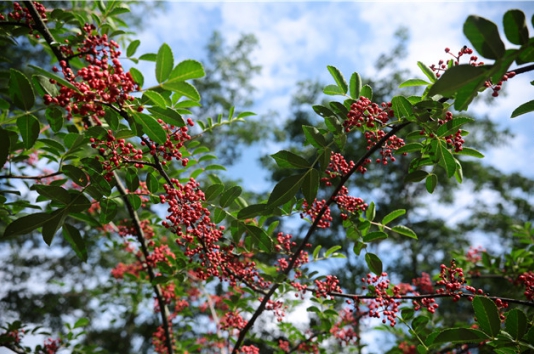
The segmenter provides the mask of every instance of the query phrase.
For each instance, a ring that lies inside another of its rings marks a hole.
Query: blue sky
[[[489,19],[501,26],[503,13],[508,9],[517,8],[525,11],[532,34],[531,18],[534,13],[534,2],[494,2],[463,1],[447,2],[416,1],[410,2],[367,2],[333,1],[329,2],[277,1],[248,2],[244,1],[231,1],[193,2],[173,1],[166,3],[167,9],[148,21],[153,24],[137,34],[142,43],[137,53],[155,52],[164,41],[173,48],[177,61],[189,58],[203,60],[205,53],[204,48],[212,32],[218,29],[227,41],[234,42],[242,33],[252,33],[259,39],[259,47],[253,54],[254,60],[263,67],[262,73],[252,81],[258,89],[252,96],[256,102],[252,110],[262,116],[273,109],[281,113],[278,117],[270,116],[274,124],[281,124],[298,80],[318,78],[327,83],[332,81],[326,69],[327,64],[337,66],[348,78],[355,70],[365,77],[373,76],[375,72],[373,65],[379,54],[386,52],[395,45],[394,32],[401,26],[408,27],[411,38],[407,46],[408,57],[398,62],[398,66],[412,71],[415,77],[423,77],[416,65],[418,60],[430,64],[447,57],[442,50],[447,46],[455,50],[468,43],[462,32],[463,23],[468,15],[475,14]],[[519,104],[532,99],[534,91],[528,83],[533,77],[517,76],[506,88],[509,96],[497,99],[497,104],[489,107],[482,105],[474,107],[478,113],[489,114],[492,119],[512,128],[518,135],[510,145],[488,153],[486,162],[509,171],[521,171],[534,177],[534,167],[525,163],[534,153],[534,145],[530,137],[534,135],[533,113],[510,121],[509,115]],[[259,191],[267,188],[256,159],[260,153],[275,153],[278,147],[268,144],[250,150],[231,171],[242,175],[246,186]],[[253,173],[243,175],[245,168]]]

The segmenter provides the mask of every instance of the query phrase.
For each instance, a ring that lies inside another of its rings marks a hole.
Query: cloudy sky
[[[348,78],[355,70],[366,78],[375,74],[374,63],[379,54],[388,52],[395,45],[394,32],[401,26],[408,27],[411,38],[407,46],[408,58],[398,61],[398,66],[412,71],[415,77],[423,77],[416,65],[418,60],[429,65],[447,57],[443,51],[446,46],[456,50],[468,43],[462,32],[463,23],[468,15],[475,14],[489,19],[501,26],[503,13],[508,9],[517,8],[525,11],[532,34],[531,18],[534,13],[534,2],[453,1],[445,2],[418,1],[408,2],[365,2],[343,1],[320,2],[288,1],[266,1],[258,2],[232,1],[192,2],[175,1],[166,3],[167,9],[148,22],[154,24],[137,34],[142,43],[137,53],[155,52],[164,41],[173,48],[177,61],[189,58],[201,60],[206,56],[204,48],[213,30],[219,30],[230,44],[245,33],[252,33],[259,39],[259,46],[253,55],[254,60],[263,67],[262,72],[253,82],[258,89],[253,96],[256,103],[252,110],[261,115],[273,109],[283,114],[272,118],[274,124],[280,124],[297,80],[318,79],[327,83],[333,82],[326,69],[327,64],[337,66]],[[534,164],[524,164],[534,153],[534,144],[531,138],[534,134],[533,113],[510,121],[510,114],[519,104],[531,100],[534,92],[527,83],[534,78],[523,75],[514,79],[507,88],[509,95],[490,107],[477,106],[477,112],[487,114],[493,119],[519,133],[510,145],[487,153],[487,162],[510,171],[521,171],[534,177]],[[232,174],[255,165],[254,178],[244,178],[247,186],[259,191],[265,189],[260,167],[256,161],[258,153],[276,153],[276,146],[251,148],[239,164],[232,169]]]

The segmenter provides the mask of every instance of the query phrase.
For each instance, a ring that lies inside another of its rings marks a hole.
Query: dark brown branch
[[[363,155],[349,172],[341,178],[339,183],[325,204],[319,212],[310,228],[289,262],[287,267],[282,273],[287,276],[293,268],[298,258],[314,232],[315,232],[322,217],[331,204],[335,201],[335,198],[343,186],[353,174],[355,172],[362,166],[368,158],[385,144],[389,138],[410,124],[410,122],[406,122],[395,126],[381,139]],[[239,336],[235,344],[232,352],[236,354],[239,348],[243,342],[247,333],[252,327],[257,319],[265,309],[267,303],[280,285],[279,283],[273,285],[243,329],[240,331]]]
[[[31,27],[27,24],[22,22],[10,21],[0,21],[0,27],[5,26],[18,26],[25,27],[30,29],[33,27]]]
[[[26,179],[39,180],[52,177],[63,174],[64,173],[59,171],[47,175],[35,176],[31,176],[11,175],[12,174],[4,175],[0,175],[0,179]]]
[[[51,33],[48,29],[32,2],[33,1],[21,1],[28,10],[34,21],[33,29],[34,29],[40,32],[54,54],[59,61],[63,60],[68,61],[57,45],[53,44],[57,43]]]
[[[532,65],[529,65],[512,70],[508,71],[507,73],[513,72],[517,75],[518,74],[526,73],[527,72],[534,71],[534,64],[530,64]]]
[[[123,199],[131,219],[132,219],[137,235],[137,239],[140,245],[145,261],[149,259],[150,254],[145,241],[144,233],[142,229],[138,215],[127,197],[128,195],[125,188],[115,170],[114,173],[114,177],[117,184],[117,188]],[[161,292],[159,285],[152,283],[156,276],[153,269],[148,263],[146,267],[150,282],[153,284],[153,287],[160,310],[162,323],[166,337],[167,354],[173,354],[172,345],[172,341],[169,320],[169,313]]]

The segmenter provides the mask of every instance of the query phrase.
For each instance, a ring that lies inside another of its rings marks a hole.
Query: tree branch
[[[28,179],[39,180],[56,176],[63,174],[63,172],[59,171],[47,175],[35,176],[31,176],[11,175],[12,174],[4,175],[0,175],[0,179]]]
[[[335,198],[343,186],[357,169],[364,164],[365,160],[369,158],[372,154],[382,147],[382,145],[386,143],[389,138],[410,124],[410,122],[406,122],[395,126],[390,131],[363,155],[349,172],[341,178],[339,183],[325,204],[319,212],[310,228],[289,262],[287,268],[281,273],[287,276],[290,273],[302,251],[317,228],[322,217],[329,207],[335,200]],[[240,332],[232,353],[236,354],[239,348],[243,342],[247,333],[252,327],[257,319],[265,309],[267,303],[281,284],[277,283],[272,285],[272,287],[262,301],[245,326]]]

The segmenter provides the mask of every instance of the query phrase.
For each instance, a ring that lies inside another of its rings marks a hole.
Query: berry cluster
[[[188,133],[188,127],[185,126],[177,128],[171,125],[165,124],[161,119],[157,119],[167,133],[167,138],[164,144],[158,146],[156,143],[150,143],[149,146],[151,155],[159,155],[162,159],[161,163],[164,165],[173,159],[180,161],[184,167],[188,164],[188,159],[183,157],[180,150],[187,141],[191,140],[191,137]],[[194,125],[193,121],[189,118],[186,123],[190,126]],[[148,144],[143,140],[140,145],[146,146]]]
[[[8,13],[7,18],[16,22],[20,22],[24,21],[24,23],[30,30],[29,34],[34,36],[35,38],[39,39],[41,35],[33,33],[33,26],[35,23],[28,9],[23,7],[17,2],[13,2],[13,11]],[[41,4],[34,1],[33,4],[39,15],[45,22],[47,17],[46,8]],[[0,14],[0,21],[5,21],[6,17],[2,14]]]
[[[524,273],[518,277],[517,281],[525,286],[525,289],[524,294],[527,299],[531,301],[534,301],[534,273],[533,271],[529,271]]]
[[[466,281],[464,276],[464,272],[462,268],[456,266],[456,262],[452,259],[450,267],[448,267],[441,263],[440,270],[440,280],[436,284],[436,285],[445,287],[436,290],[436,293],[441,294],[446,294],[452,297],[453,301],[459,301],[464,294],[464,290],[472,294],[477,294],[481,295],[484,293],[482,289],[477,289],[471,286],[466,285]],[[468,296],[469,301],[473,299],[473,296]]]
[[[59,47],[65,55],[76,55],[87,62],[88,66],[81,68],[75,75],[65,59],[59,62],[61,70],[66,80],[70,82],[75,88],[60,85],[59,96],[53,97],[47,94],[44,97],[44,103],[58,105],[65,108],[68,113],[66,118],[71,119],[75,114],[84,118],[87,126],[91,124],[101,125],[101,119],[106,113],[103,107],[107,105],[116,105],[121,109],[130,101],[135,99],[129,94],[139,88],[129,72],[125,72],[119,60],[120,53],[119,46],[114,40],[109,40],[106,34],[102,35],[94,34],[95,26],[86,24],[79,35],[83,37],[82,43],[77,49],[77,54],[73,53],[72,48],[69,44]],[[54,67],[53,71],[58,72],[58,68]],[[50,83],[57,83],[52,78]]]
[[[386,324],[388,321],[391,327],[396,326],[396,315],[399,311],[400,302],[395,299],[400,297],[401,288],[397,286],[390,288],[390,280],[386,278],[388,274],[384,272],[379,276],[368,274],[366,278],[361,278],[361,281],[367,285],[362,286],[362,289],[369,288],[370,294],[377,296],[373,299],[361,300],[355,297],[355,306],[358,312],[360,312],[359,305],[363,300],[368,308],[368,317],[375,318],[382,318],[382,323]]]
[[[327,275],[325,281],[317,280],[317,278],[314,282],[316,287],[315,292],[316,297],[320,298],[330,296],[331,300],[335,297],[329,293],[333,293],[331,292],[341,293],[342,291],[339,285],[339,279],[335,276],[331,275]]]
[[[454,147],[455,152],[458,152],[463,150],[463,145],[465,141],[462,136],[462,131],[460,128],[456,133],[445,137],[445,140],[447,144],[453,147]]]
[[[325,211],[318,222],[316,227],[323,228],[329,228],[333,219],[331,215],[330,207],[326,205],[326,200],[320,200],[315,199],[311,207],[306,200],[303,203],[303,209],[304,211],[300,214],[301,218],[305,218],[306,215],[310,217],[313,223],[317,217],[322,209],[325,208]]]
[[[330,332],[341,344],[350,345],[355,343],[359,336],[354,330],[354,327],[357,326],[358,320],[354,316],[354,312],[346,308],[340,313],[340,320],[334,324],[330,330]]]

